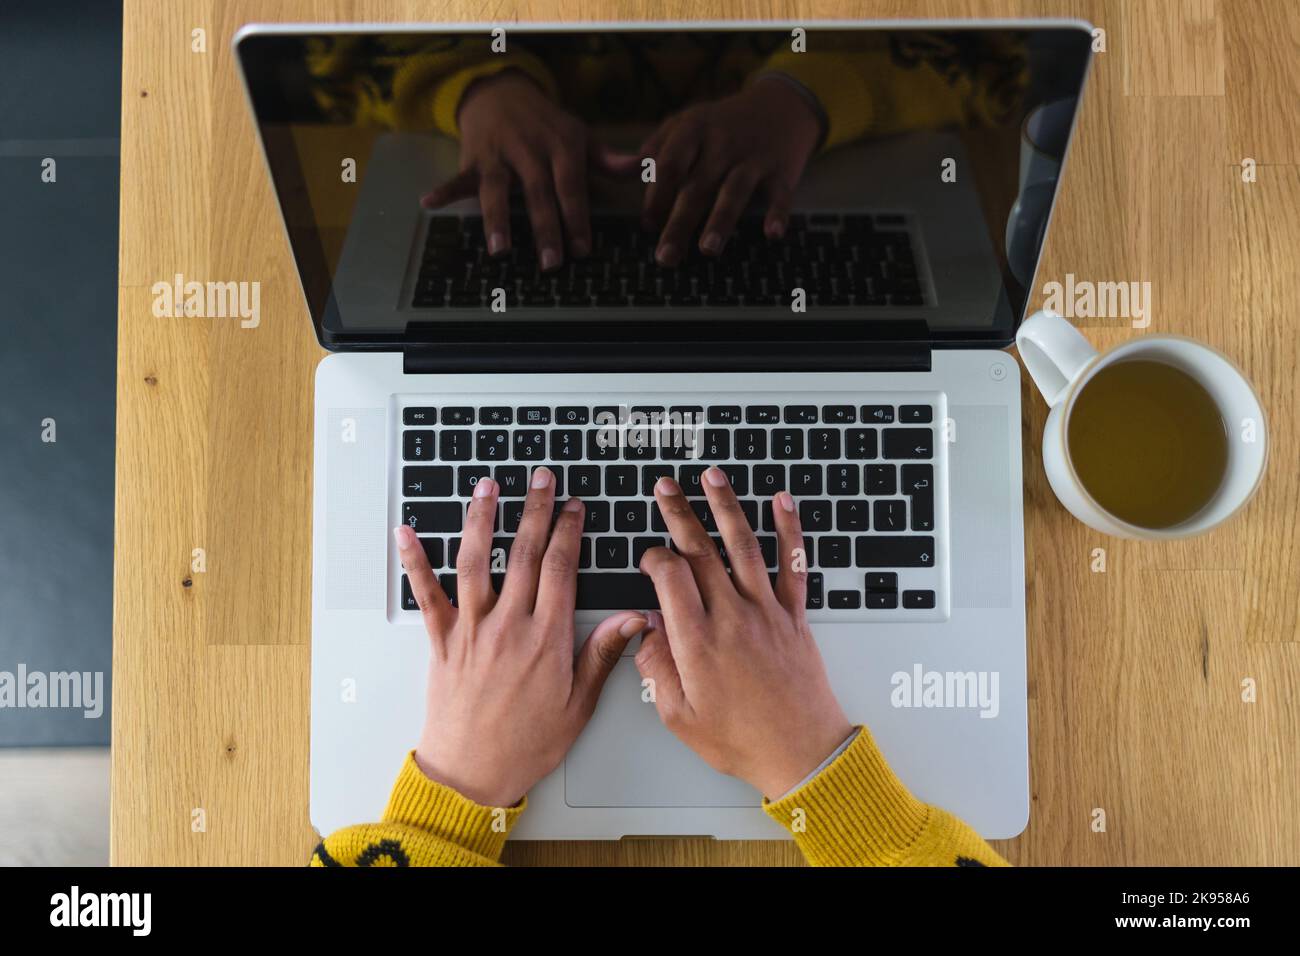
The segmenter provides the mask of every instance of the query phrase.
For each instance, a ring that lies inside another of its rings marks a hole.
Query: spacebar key
[[[659,604],[651,579],[639,573],[578,573],[577,578],[577,596],[576,605],[577,609],[608,610],[628,609],[633,610],[658,609]]]

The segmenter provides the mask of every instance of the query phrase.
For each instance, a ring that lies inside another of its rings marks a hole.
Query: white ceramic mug
[[[1043,433],[1043,461],[1054,494],[1075,517],[1096,530],[1121,537],[1160,540],[1190,537],[1215,527],[1239,511],[1252,496],[1261,481],[1267,457],[1267,438],[1264,412],[1251,385],[1233,363],[1213,348],[1184,337],[1147,335],[1130,340],[1101,355],[1064,317],[1042,310],[1022,323],[1015,338],[1023,362],[1051,409]],[[1067,438],[1070,416],[1077,398],[1097,371],[1115,363],[1134,359],[1159,361],[1178,368],[1195,379],[1213,397],[1228,431],[1228,455],[1224,477],[1216,494],[1199,512],[1179,524],[1159,529],[1145,528],[1122,520],[1100,507],[1081,483],[1069,455]]]

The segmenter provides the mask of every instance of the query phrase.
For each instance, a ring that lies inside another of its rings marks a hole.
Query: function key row
[[[728,406],[708,406],[707,414],[702,406],[632,406],[630,411],[648,416],[670,414],[702,416],[711,424],[853,424],[859,421],[870,424],[908,423],[923,424],[933,422],[933,408],[928,405],[903,405],[896,408],[892,405],[791,405],[783,407],[775,405]],[[409,426],[428,426],[438,424],[457,426],[478,424],[502,426],[517,423],[521,425],[585,425],[593,419],[592,410],[585,406],[561,406],[553,409],[547,406],[485,406],[477,409],[467,406],[410,406],[403,409],[403,424]],[[593,413],[598,423],[625,422],[628,417],[628,408],[616,406],[597,406]]]
[[[485,406],[477,409],[467,406],[446,406],[441,408],[426,406],[408,406],[403,409],[403,424],[407,426],[427,426],[437,424],[456,426],[479,424],[488,425],[510,425],[515,423],[533,425],[546,425],[552,423],[552,408],[545,406],[523,406],[516,408],[508,406]],[[560,407],[555,410],[555,420],[562,424],[586,424],[590,417],[587,407]]]
[[[860,421],[867,424],[913,423],[924,424],[933,421],[933,407],[928,405],[903,405],[896,408],[892,405],[822,405],[794,405],[782,407],[773,405],[756,405],[743,408],[739,406],[709,406],[707,418],[709,424],[740,424],[742,420],[746,424],[854,424]]]

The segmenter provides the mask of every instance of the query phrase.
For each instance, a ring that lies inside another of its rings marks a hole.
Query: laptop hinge
[[[930,371],[931,355],[927,324],[922,320],[812,321],[693,322],[676,319],[656,322],[560,323],[528,322],[431,323],[410,326],[404,348],[404,371],[408,374],[627,372]]]

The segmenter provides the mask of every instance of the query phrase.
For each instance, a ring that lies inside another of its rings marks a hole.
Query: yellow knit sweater
[[[1001,866],[1008,865],[973,830],[947,812],[918,801],[895,776],[864,727],[847,748],[813,778],[776,802],[763,801],[767,814],[790,831],[808,862],[815,866]],[[349,826],[325,838],[313,851],[312,866],[492,866],[497,864],[509,832],[527,806],[526,798],[517,808],[482,807],[449,788],[427,778],[408,754],[380,823]]]

